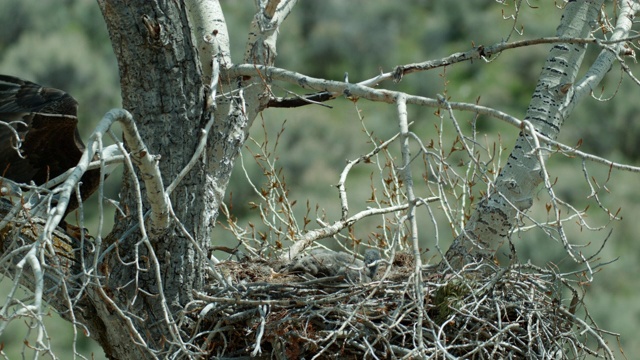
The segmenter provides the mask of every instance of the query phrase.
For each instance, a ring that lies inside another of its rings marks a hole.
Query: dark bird
[[[77,101],[67,93],[58,89],[43,87],[35,83],[6,75],[0,75],[0,176],[21,183],[29,183],[33,181],[36,185],[40,185],[62,174],[77,165],[85,148],[77,128]],[[81,180],[80,190],[82,201],[86,199],[97,189],[100,179],[100,169],[86,171]],[[78,207],[76,196],[72,194],[66,213],[73,211]]]

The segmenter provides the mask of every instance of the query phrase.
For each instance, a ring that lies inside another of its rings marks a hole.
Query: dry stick
[[[37,249],[44,243],[51,251],[51,243],[53,232],[64,216],[72,192],[76,187],[82,176],[87,170],[90,161],[98,150],[102,136],[109,128],[114,121],[119,120],[123,123],[123,129],[125,129],[125,135],[132,144],[134,149],[138,149],[142,155],[139,162],[141,167],[149,168],[148,153],[138,134],[130,114],[124,110],[112,110],[105,115],[96,128],[78,164],[60,188],[60,198],[57,206],[50,211],[43,231],[25,256],[17,265],[19,275],[23,266],[28,262],[34,275],[34,305],[24,308],[35,313],[36,319],[40,319],[39,310],[42,305],[42,298],[44,283],[44,273],[40,265],[42,260],[36,256]],[[147,184],[153,189],[155,180],[162,181],[158,173],[149,172],[151,177]],[[42,339],[42,329],[38,331],[38,343]]]
[[[141,139],[131,115],[128,111],[121,109],[111,109],[103,118],[92,135],[78,164],[61,187],[61,195],[57,205],[48,218],[43,232],[34,245],[46,242],[50,243],[53,232],[63,217],[70,198],[71,193],[88,167],[91,160],[99,147],[99,140],[115,121],[121,122],[124,135],[131,150],[131,159],[141,170],[140,172],[147,189],[147,195],[151,208],[152,233],[157,234],[162,233],[169,223],[168,201],[164,193],[164,188],[159,170],[157,159],[150,154]],[[145,231],[144,220],[140,207],[139,221],[145,244],[149,249],[156,272],[163,311],[165,320],[172,330],[171,334],[176,342],[181,343],[179,333],[168,311],[166,300],[163,293],[159,265]],[[31,264],[36,279],[35,286],[36,305],[40,302],[38,295],[41,291],[43,284],[43,277],[38,275],[36,271],[37,267]],[[131,322],[127,321],[134,334]],[[138,340],[144,343],[141,336],[138,336]],[[126,317],[123,313],[119,314]]]
[[[402,138],[401,144],[402,162],[402,167],[401,169],[406,189],[408,202],[408,214],[407,219],[410,223],[411,237],[413,247],[415,267],[415,283],[416,299],[418,302],[418,314],[416,334],[418,342],[419,356],[423,354],[424,347],[422,326],[424,313],[424,295],[423,291],[422,264],[420,255],[420,251],[417,221],[415,216],[416,208],[416,198],[414,193],[412,176],[411,171],[411,157],[409,145],[409,132],[407,116],[406,99],[405,94],[400,93],[396,99],[400,131]]]
[[[152,238],[163,233],[165,229],[169,226],[169,201],[165,193],[157,157],[150,155],[140,136],[132,117],[126,110],[116,110],[117,119],[120,123],[123,131],[124,137],[130,150],[131,158],[133,162],[140,170],[140,175],[146,186],[146,193],[151,209],[151,232]],[[107,115],[113,111],[112,109]]]
[[[149,242],[144,221],[145,217],[143,213],[142,196],[140,185],[135,177],[135,173],[133,165],[133,161],[129,153],[127,153],[122,144],[118,142],[118,146],[124,155],[124,163],[129,169],[132,177],[134,177],[133,185],[136,202],[136,213],[138,217],[138,223],[143,241],[146,246]],[[104,290],[104,286],[100,285],[100,279],[99,277],[96,278],[98,294],[115,309],[116,313],[125,321],[131,333],[136,335],[138,341],[153,355],[151,348],[147,345],[142,336],[137,330],[130,317],[123,312],[113,300],[108,296]],[[163,292],[161,279],[158,279],[159,291],[165,318],[170,317],[166,310],[166,300]],[[108,248],[101,254],[99,259],[94,261],[94,266],[97,266],[97,262],[101,261],[101,258],[111,249]],[[157,262],[154,251],[150,250],[152,262]],[[136,245],[136,253],[134,262],[138,259],[137,250]],[[113,246],[117,245],[117,242],[111,245]],[[96,260],[99,257],[95,256]],[[160,276],[157,273],[157,278]]]
[[[91,160],[98,149],[98,139],[107,131],[113,123],[117,121],[121,123],[124,136],[131,150],[132,160],[141,169],[140,173],[146,185],[148,198],[152,211],[152,219],[155,229],[165,229],[168,225],[168,205],[164,193],[164,189],[157,161],[148,151],[140,137],[130,112],[123,109],[111,109],[102,119],[94,131],[78,164],[61,187],[61,194],[57,205],[51,215],[47,219],[44,231],[40,237],[41,241],[45,239],[50,240],[53,232],[64,216],[70,197],[71,193],[82,176],[86,171]]]
[[[588,262],[582,254],[574,254],[574,249],[570,244],[563,230],[563,227],[560,221],[561,217],[557,202],[556,196],[549,178],[549,175],[545,165],[544,156],[543,152],[545,149],[541,147],[540,143],[536,136],[532,136],[533,144],[534,142],[533,151],[538,158],[538,162],[540,163],[541,171],[543,177],[544,185],[548,192],[554,209],[554,213],[558,223],[557,230],[567,252],[576,263],[584,263],[589,269],[589,277],[590,281],[593,273]],[[535,134],[536,131],[534,125],[530,122],[525,120],[523,123],[523,131],[524,129],[531,134]],[[579,260],[576,255],[580,257]]]
[[[400,92],[382,89],[375,89],[357,84],[353,84],[310,77],[299,73],[275,67],[270,67],[259,65],[242,64],[234,66],[228,74],[255,76],[258,72],[271,79],[298,85],[303,88],[341,93],[347,92],[356,97],[378,102],[393,103]],[[640,172],[640,167],[618,163],[590,154],[581,151],[548,138],[536,132],[536,136],[542,141],[559,148],[567,153],[593,162],[603,164],[621,170],[633,172]],[[447,102],[453,110],[461,110],[489,116],[503,121],[517,128],[521,128],[522,121],[510,115],[495,109],[475,104],[456,102]],[[435,108],[441,107],[441,101],[421,96],[407,95],[406,103]],[[575,87],[575,98],[580,92],[580,82]],[[592,78],[585,80],[583,86],[591,86]]]
[[[137,180],[135,177],[135,170],[129,153],[127,152],[122,143],[116,141],[116,144],[122,154],[123,164],[129,169],[134,185],[134,190],[136,197],[138,210],[142,208],[141,198],[141,194]],[[93,268],[98,269],[98,263],[101,263],[105,255],[116,248],[116,247],[120,242],[131,234],[136,227],[135,225],[125,232],[121,238],[115,241],[103,251],[101,251],[101,245],[102,243],[101,238],[97,238],[96,245],[97,249],[94,257]],[[111,137],[115,139],[115,137],[110,129],[109,132]],[[139,226],[145,226],[142,222]]]
[[[375,87],[382,82],[392,80],[396,82],[400,81],[404,75],[415,72],[426,71],[442,67],[446,67],[459,62],[471,61],[477,59],[482,59],[489,62],[492,55],[501,53],[506,50],[535,45],[543,44],[566,43],[595,43],[604,48],[611,48],[604,45],[615,44],[619,46],[627,42],[640,38],[640,35],[623,37],[615,36],[610,40],[603,40],[592,38],[581,39],[577,38],[544,37],[544,38],[517,41],[510,43],[503,42],[487,46],[479,45],[465,52],[458,52],[442,58],[423,62],[396,66],[393,71],[380,74],[372,78],[356,83],[359,85],[371,87]],[[323,91],[321,94],[326,94],[329,99],[336,98],[343,93],[338,91],[315,89]],[[240,64],[233,70],[241,73],[241,75],[245,75],[242,70],[243,65]],[[229,76],[233,77],[239,75],[234,72]]]
[[[140,173],[147,187],[147,195],[151,208],[152,233],[156,235],[162,233],[169,223],[169,204],[168,199],[165,195],[157,160],[150,155],[140,137],[131,115],[125,110],[114,109],[108,112],[98,126],[87,147],[94,154],[96,147],[96,138],[100,139],[103,133],[108,130],[112,123],[117,121],[121,123],[125,138],[131,150],[132,157],[126,157],[132,161],[141,169]],[[140,200],[139,202],[139,223],[143,238],[143,242],[148,249],[155,269],[159,289],[160,301],[166,323],[170,327],[173,340],[179,344],[186,351],[180,338],[178,330],[169,312],[163,290],[159,263],[146,233]],[[83,164],[86,171],[87,160],[94,155],[86,151],[78,167],[72,174],[63,187],[76,178],[73,176],[78,173],[78,168],[82,171]],[[138,197],[142,196],[138,187]],[[82,175],[83,171],[79,173],[78,179]],[[61,204],[55,209],[59,211]],[[60,202],[66,207],[64,201]],[[65,197],[64,192],[61,198]]]
[[[600,348],[604,349],[609,357],[614,360],[615,358],[607,345],[605,340],[599,335],[597,331],[587,324],[586,322],[562,307],[557,307],[558,311],[563,315],[570,318],[574,321],[579,323],[584,328],[580,334],[589,333],[595,338]]]
[[[283,260],[290,260],[309,246],[316,240],[333,236],[343,229],[352,225],[356,222],[364,218],[369,216],[385,214],[404,210],[409,208],[410,204],[401,204],[384,208],[373,208],[362,211],[344,220],[339,220],[330,225],[326,226],[322,228],[309,231],[305,234],[295,239],[295,242],[283,257]],[[419,202],[422,203],[434,202],[440,199],[436,197],[430,197],[432,198],[420,199]]]
[[[93,269],[97,269],[97,265],[98,253],[102,247],[102,233],[104,225],[104,207],[102,199],[104,199],[104,177],[102,172],[106,165],[106,162],[103,155],[99,158],[101,172],[98,193],[100,201],[98,201],[99,222],[96,236],[94,240],[95,252],[94,256]],[[114,132],[109,128],[108,133],[117,145],[116,145],[121,153],[125,154],[126,152],[113,133]],[[82,265],[82,269],[86,274],[84,262],[85,258],[84,254],[81,257]],[[99,138],[100,152],[102,155],[102,138]],[[80,248],[84,251],[84,245]],[[84,240],[84,231],[82,233],[83,238]],[[83,202],[79,201],[77,202],[80,204]]]
[[[20,150],[22,143],[21,137],[17,131],[12,125],[19,125],[27,127],[27,124],[23,121],[10,121],[8,122],[4,121],[0,121],[0,126],[5,126],[8,131],[12,133],[11,142],[11,146],[16,152],[16,153],[20,158],[25,159]],[[5,169],[0,169],[1,172],[4,172]],[[15,140],[15,145],[14,143]]]
[[[365,155],[361,156],[357,159],[349,161],[343,170],[340,176],[338,185],[339,197],[341,202],[342,220],[346,219],[348,215],[348,202],[346,189],[345,185],[347,177],[351,169],[357,164],[363,161],[368,161],[372,157],[385,148],[399,136],[397,133],[396,135],[377,146],[372,151]]]
[[[612,40],[601,40],[594,38],[581,39],[577,38],[571,39],[555,37],[545,37],[537,39],[516,41],[509,43],[499,43],[487,46],[479,45],[468,51],[455,53],[437,60],[431,60],[419,63],[407,64],[398,66],[391,72],[384,73],[367,80],[361,82],[358,84],[369,86],[375,86],[383,81],[393,80],[396,81],[403,76],[410,73],[422,71],[426,71],[441,67],[449,66],[456,63],[466,61],[471,61],[477,59],[484,59],[486,62],[493,54],[498,54],[506,50],[535,45],[561,43],[595,43],[601,46],[606,45],[623,43],[640,38],[640,35]]]
[[[17,183],[5,178],[0,177],[0,184],[4,185],[9,184],[12,189],[7,190],[11,190],[15,189],[18,190],[26,188],[33,190],[51,189],[55,186],[64,183],[74,171],[75,167],[68,170],[56,177],[49,180],[45,183],[41,185],[23,184]],[[102,168],[107,165],[122,163],[124,162],[124,155],[112,155],[104,158],[100,150],[101,155],[101,159],[90,162],[86,168],[86,170],[90,170]],[[16,196],[22,195],[22,192],[16,194]],[[4,224],[0,223],[0,228],[2,228]],[[122,150],[121,153],[125,153]],[[28,195],[23,196],[27,197]]]
[[[184,350],[186,352],[185,344],[182,342],[180,334],[172,315],[169,311],[163,288],[162,275],[157,257],[149,239],[144,221],[145,216],[143,213],[142,196],[139,181],[133,181],[134,189],[136,194],[138,222],[142,238],[142,242],[147,248],[151,261],[151,265],[154,267],[158,289],[158,294],[160,298],[160,304],[166,325],[169,327],[170,333],[174,341],[179,344]],[[130,158],[127,158],[127,164],[131,169],[133,175],[133,170],[131,162],[129,162]],[[137,267],[137,261],[139,257],[137,254],[137,244],[136,249],[135,261]],[[162,190],[162,198],[166,200],[167,198]],[[127,317],[125,320],[129,322],[131,318]],[[168,205],[168,211],[172,208]],[[135,288],[139,289],[136,283]],[[160,182],[159,186],[162,186],[161,180]],[[137,273],[136,275],[136,281],[137,283]]]
[[[0,229],[4,229],[7,224],[12,221],[19,212],[23,209],[24,205],[21,200],[16,202],[3,218],[0,221]],[[0,190],[4,196],[7,190],[8,191],[20,197],[22,201],[24,197],[19,185],[8,179],[3,178],[0,180],[0,184],[3,185]],[[8,184],[11,189],[7,189],[4,185]]]

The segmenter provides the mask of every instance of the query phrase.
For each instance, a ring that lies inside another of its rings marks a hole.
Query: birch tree
[[[593,280],[594,258],[575,247],[563,228],[567,218],[583,222],[585,213],[555,196],[552,177],[545,164],[556,152],[617,170],[639,171],[634,167],[610,161],[555,141],[565,121],[573,121],[571,111],[593,92],[612,66],[621,66],[632,81],[638,82],[626,61],[633,53],[633,19],[640,6],[636,1],[581,0],[558,3],[562,14],[556,33],[544,38],[477,44],[446,57],[398,66],[365,79],[323,79],[275,66],[280,27],[296,8],[297,0],[260,0],[248,31],[242,63],[233,63],[223,3],[211,0],[156,1],[142,0],[98,0],[118,62],[123,108],[108,111],[91,137],[81,163],[51,185],[54,191],[5,181],[0,243],[2,269],[15,283],[0,311],[0,335],[10,321],[24,320],[33,330],[36,342],[25,345],[36,355],[51,354],[50,332],[43,324],[47,304],[78,330],[98,341],[108,358],[386,358],[581,358],[589,354],[613,359],[606,333],[583,310],[581,285]],[[384,103],[396,108],[396,135],[380,139],[363,127],[371,151],[350,158],[334,182],[340,214],[325,213],[308,203],[301,215],[294,206],[302,207],[305,199],[293,199],[272,152],[278,141],[254,143],[255,122],[272,107],[312,109],[339,101]],[[421,72],[440,71],[466,61],[499,63],[501,53],[529,46],[548,46],[550,50],[523,120],[480,103],[459,102],[445,94],[412,94],[392,89],[395,83]],[[107,236],[73,238],[57,227],[84,171],[113,162],[122,163],[124,174],[115,224]],[[563,243],[567,253],[583,270],[577,283],[573,276],[542,264],[522,263],[512,249],[506,263],[497,261],[499,248],[532,226]],[[233,169],[252,161],[262,169],[263,179],[249,179],[255,199],[252,204],[263,224],[241,223],[224,200]],[[459,116],[483,116],[513,125],[515,142],[504,165],[497,148],[482,143],[475,128],[459,122]],[[417,106],[431,108],[440,122],[434,142],[427,142],[412,131]],[[120,144],[121,156],[90,162],[102,149],[105,135]],[[528,211],[543,191],[548,198],[546,222],[534,219]],[[227,220],[224,226],[235,238],[236,246],[226,246],[211,232],[223,215]],[[513,13],[513,33],[518,31],[518,14],[533,10],[521,1],[501,2]],[[370,184],[352,184],[353,171],[365,167],[371,171]],[[55,194],[58,205],[38,214],[30,210],[40,202],[48,205]],[[353,187],[370,188],[367,200],[353,200]],[[588,46],[601,51],[592,63],[582,64]],[[453,245],[443,249],[442,223],[453,235]],[[253,160],[240,156],[245,146],[253,147]],[[110,125],[120,122],[124,135],[116,135]],[[444,127],[453,129],[453,143],[447,143]],[[20,285],[33,295],[21,298],[16,291]],[[419,230],[424,223],[431,224],[432,234]],[[358,235],[366,223],[368,238]],[[424,247],[436,249],[426,257]]]

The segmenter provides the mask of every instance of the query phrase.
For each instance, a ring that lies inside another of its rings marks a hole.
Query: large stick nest
[[[575,314],[584,312],[578,293],[570,282],[553,271],[529,265],[515,265],[505,268],[489,265],[460,273],[440,274],[433,268],[423,269],[421,286],[416,286],[417,279],[412,256],[400,252],[390,264],[379,269],[373,282],[353,283],[340,276],[312,278],[304,274],[282,273],[283,264],[254,259],[242,262],[229,261],[217,265],[228,284],[213,281],[206,294],[196,293],[197,300],[187,306],[182,328],[192,332],[184,335],[212,358],[240,358],[247,357],[289,359],[362,359],[419,358],[442,359],[449,358],[482,359],[577,359],[589,355],[607,358],[614,358],[602,337],[603,333],[587,315],[585,320]]]

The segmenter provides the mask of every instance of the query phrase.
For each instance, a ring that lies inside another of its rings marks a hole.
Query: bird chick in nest
[[[295,259],[285,268],[287,272],[308,274],[317,277],[329,277],[340,276],[353,283],[360,282],[367,282],[372,281],[378,269],[381,257],[380,252],[376,249],[369,249],[364,252],[364,261],[357,258],[354,255],[343,252],[338,252],[326,249],[316,249]]]

